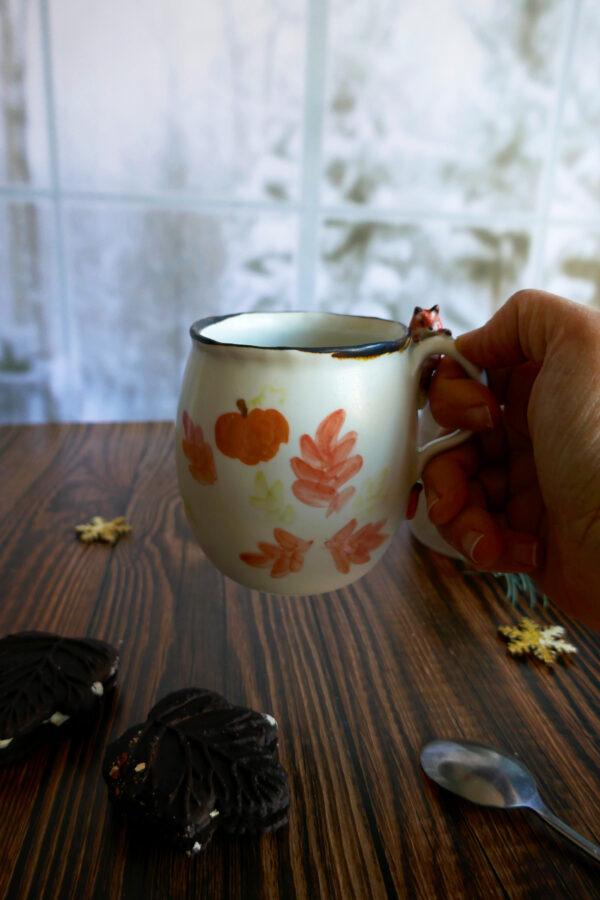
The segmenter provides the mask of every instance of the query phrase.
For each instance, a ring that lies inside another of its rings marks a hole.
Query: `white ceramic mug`
[[[406,512],[411,489],[431,457],[464,441],[471,432],[458,431],[417,447],[417,397],[422,363],[433,354],[446,354],[458,360],[470,377],[479,378],[479,371],[459,354],[451,337],[434,336],[415,344],[406,325],[381,319],[313,312],[277,312],[273,313],[243,313],[200,320],[191,326],[192,345],[182,385],[176,425],[176,457],[180,491],[192,530],[208,558],[227,576],[249,587],[280,594],[314,594],[335,590],[363,576],[380,559]]]

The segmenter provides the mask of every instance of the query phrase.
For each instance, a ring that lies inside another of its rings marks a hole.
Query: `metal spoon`
[[[425,745],[421,753],[421,764],[426,774],[440,786],[475,803],[491,807],[506,808],[525,807],[533,810],[551,826],[600,863],[600,848],[579,834],[555,816],[544,804],[539,795],[533,775],[524,765],[499,751],[477,743],[465,741],[435,740]]]

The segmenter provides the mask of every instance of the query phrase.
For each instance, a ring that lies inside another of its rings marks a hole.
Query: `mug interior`
[[[296,349],[317,352],[329,352],[337,350],[356,350],[377,347],[380,352],[388,352],[401,346],[407,341],[409,334],[407,327],[401,323],[377,318],[314,312],[286,312],[269,313],[243,313],[199,320],[192,325],[190,332],[193,339],[205,343],[280,349]]]

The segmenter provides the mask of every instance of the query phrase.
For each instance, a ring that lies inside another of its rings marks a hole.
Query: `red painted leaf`
[[[353,449],[357,439],[357,431],[350,431],[338,442],[332,454],[332,462],[335,464],[345,461]]]
[[[317,427],[314,440],[308,433],[300,437],[300,451],[303,457],[293,457],[289,463],[297,479],[291,487],[296,497],[306,505],[327,508],[326,517],[341,510],[355,492],[353,487],[340,491],[341,486],[356,474],[362,466],[363,460],[359,454],[351,455],[357,439],[357,431],[351,431],[339,437],[346,415],[342,408],[325,417]]]
[[[322,474],[322,470],[306,462],[298,457],[293,457],[290,462],[292,470],[298,479],[312,481],[319,484]]]
[[[263,555],[270,559],[276,558],[278,554],[278,548],[271,544],[264,542],[258,542],[259,549],[262,551]]]
[[[294,551],[298,550],[305,553],[314,542],[300,539],[284,529],[276,527],[278,528],[274,528],[274,536],[281,548],[290,551]]]
[[[314,543],[300,538],[281,528],[275,528],[273,533],[277,544],[270,544],[262,541],[257,543],[262,554],[244,552],[239,554],[239,558],[248,565],[259,568],[271,568],[270,575],[274,578],[284,577],[292,572],[297,572],[301,570],[304,564],[304,555]]]
[[[302,455],[306,461],[320,466],[324,463],[324,458],[315,442],[308,434],[303,434],[300,439],[300,448]]]
[[[218,479],[211,446],[204,439],[202,429],[199,425],[194,424],[188,413],[184,410],[182,418],[185,436],[182,440],[182,450],[190,464],[188,468],[193,478],[203,485],[211,485]]]
[[[336,486],[343,484],[355,475],[359,471],[362,466],[362,457],[356,455],[332,467],[329,473]]]
[[[327,416],[318,426],[316,432],[316,443],[322,453],[327,456],[331,454],[333,446],[344,422],[346,417],[345,410],[339,409]]]
[[[265,554],[247,553],[240,554],[240,559],[252,567],[261,568],[267,568],[272,565],[273,561],[272,557]]]
[[[292,486],[292,491],[299,500],[307,505],[315,507],[329,507],[336,494],[335,488],[326,486],[315,482],[301,481],[295,481]]]
[[[340,511],[354,494],[356,490],[354,486],[349,486],[340,492],[336,492],[332,498],[327,511],[326,516],[327,517],[333,513]]]
[[[348,573],[352,564],[363,564],[369,562],[371,552],[387,540],[389,535],[379,532],[386,520],[384,519],[374,523],[368,523],[355,532],[357,520],[353,519],[323,544],[331,552],[334,563],[339,572],[344,574]]]

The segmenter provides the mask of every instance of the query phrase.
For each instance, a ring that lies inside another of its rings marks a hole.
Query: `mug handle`
[[[434,336],[425,339],[417,344],[412,344],[410,351],[412,359],[414,386],[414,396],[417,396],[422,363],[430,356],[437,354],[444,354],[456,360],[470,377],[483,384],[487,384],[487,377],[485,372],[467,360],[456,348],[455,342],[452,337],[443,335]],[[472,436],[473,432],[468,430],[459,429],[451,433],[435,438],[417,449],[417,470],[414,481],[420,478],[422,471],[430,460],[441,452],[448,450],[463,443]]]

